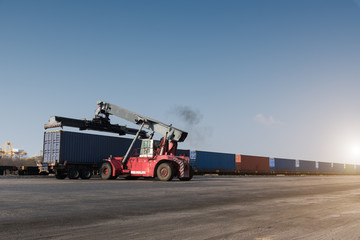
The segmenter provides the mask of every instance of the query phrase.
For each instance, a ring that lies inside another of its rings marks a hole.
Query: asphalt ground
[[[173,239],[329,239],[360,239],[360,176],[195,176],[193,180],[188,182],[173,181],[167,182],[148,180],[124,180],[120,179],[109,181],[99,179],[81,180],[60,180],[50,177],[23,177],[0,177],[0,239]]]

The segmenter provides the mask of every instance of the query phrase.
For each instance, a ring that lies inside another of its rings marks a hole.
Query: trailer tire
[[[103,180],[116,179],[112,175],[112,168],[110,164],[111,163],[104,162],[106,163],[103,163],[100,169],[100,175]]]
[[[80,171],[80,175],[81,179],[90,179],[92,175],[92,171],[91,173],[90,169],[86,168],[84,168]]]
[[[64,172],[60,171],[56,171],[55,175],[56,179],[65,179],[66,178],[66,174]]]
[[[78,179],[80,176],[79,170],[76,168],[70,168],[68,171],[68,175],[69,179]]]
[[[167,162],[164,162],[159,165],[156,172],[157,178],[161,181],[171,181],[174,175],[174,168],[172,164]]]

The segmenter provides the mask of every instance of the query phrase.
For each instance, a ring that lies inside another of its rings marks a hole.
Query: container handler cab
[[[193,171],[190,165],[190,161],[189,157],[183,156],[175,156],[178,142],[183,142],[186,138],[188,133],[161,122],[144,116],[107,102],[97,101],[98,108],[95,112],[95,117],[91,120],[65,118],[57,116],[52,116],[47,124],[44,125],[45,129],[65,126],[78,128],[81,130],[91,130],[102,131],[121,134],[119,135],[131,134],[135,136],[125,155],[114,157],[110,155],[108,159],[104,159],[99,170],[100,177],[105,180],[111,179],[115,179],[120,176],[129,179],[135,179],[141,177],[157,178],[162,181],[171,181],[173,177],[177,177],[182,181],[188,181],[192,179],[193,175]],[[117,116],[140,126],[138,130],[124,126],[110,123],[110,115]],[[135,156],[130,154],[134,152],[132,149],[134,144],[137,139],[142,139],[141,148],[139,154]],[[61,169],[55,170],[56,178],[65,178],[66,176]],[[156,132],[164,137],[160,141],[152,139]],[[150,134],[143,130],[144,128],[150,130]],[[72,175],[77,168],[72,167]]]

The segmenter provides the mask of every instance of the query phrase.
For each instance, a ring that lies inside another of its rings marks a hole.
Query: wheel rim
[[[82,174],[83,177],[86,178],[90,178],[91,176],[91,174],[89,170],[84,170]]]
[[[106,168],[103,170],[103,174],[107,175],[109,172],[110,171]]]
[[[166,168],[162,168],[160,172],[160,173],[162,177],[166,177],[168,174],[168,170]]]
[[[80,174],[78,170],[76,169],[70,169],[68,175],[69,173],[69,178],[71,179],[75,179],[79,178]]]

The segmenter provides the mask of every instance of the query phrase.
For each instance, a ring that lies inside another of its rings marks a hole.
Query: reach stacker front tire
[[[165,162],[165,163],[160,164],[157,169],[157,178],[161,181],[171,181],[174,175],[174,169],[172,164],[170,163]]]
[[[100,169],[100,174],[101,178],[105,180],[114,179],[112,175],[112,168],[110,164],[108,163],[103,163]]]

